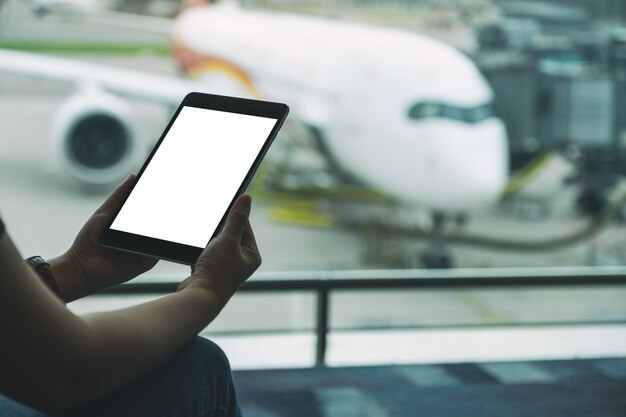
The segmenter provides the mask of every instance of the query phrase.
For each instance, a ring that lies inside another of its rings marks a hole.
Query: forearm
[[[227,301],[201,290],[189,289],[143,304],[122,310],[83,317],[93,332],[90,346],[92,361],[86,379],[94,379],[99,382],[81,394],[81,403],[102,396],[139,378],[157,367],[207,326],[217,315]]]
[[[228,300],[230,294],[218,295],[201,288],[190,288],[148,303],[122,310],[81,317],[74,315],[59,303],[21,260],[14,247],[0,249],[0,258],[12,258],[11,265],[7,263],[0,284],[1,293],[13,294],[0,304],[0,328],[4,337],[0,348],[0,381],[0,392],[28,405],[48,411],[64,410],[86,403],[131,383],[156,368],[193,336],[197,334],[212,321]]]
[[[4,393],[9,395],[26,404],[50,412],[64,411],[87,403],[126,386],[154,370],[203,329],[215,318],[227,300],[198,289],[189,289],[143,304],[122,310],[77,317],[68,312],[62,334],[45,330],[37,345],[40,353],[37,357],[33,351],[26,355],[35,359],[26,366],[17,366],[15,373],[20,384],[9,385]],[[30,344],[27,349],[35,348],[35,344]]]

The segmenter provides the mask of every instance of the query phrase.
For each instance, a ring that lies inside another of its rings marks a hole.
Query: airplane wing
[[[123,96],[159,102],[168,105],[178,105],[184,96],[189,92],[194,91],[207,92],[209,86],[203,82],[181,79],[171,76],[152,74],[142,71],[123,69],[50,56],[0,49],[0,72],[11,73],[75,84],[77,87],[92,86]]]
[[[75,17],[80,19],[81,23],[111,26],[119,28],[126,28],[134,30],[139,30],[143,32],[167,35],[169,37],[174,23],[173,19],[147,16],[113,11],[109,10],[99,10],[98,13],[86,13]]]

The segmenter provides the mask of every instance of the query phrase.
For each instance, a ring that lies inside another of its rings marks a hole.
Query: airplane
[[[131,109],[117,96],[129,96],[176,106],[187,91],[199,91],[287,102],[292,109],[290,117],[313,133],[326,157],[339,171],[404,203],[414,204],[436,213],[463,213],[488,207],[498,200],[508,178],[508,155],[506,131],[503,122],[492,111],[493,92],[473,62],[461,52],[440,41],[408,31],[316,17],[246,9],[230,3],[188,7],[177,17],[172,29],[172,55],[182,70],[191,80],[154,75],[21,52],[0,50],[0,70],[76,83],[78,91],[58,110],[53,129],[54,143],[59,157],[69,174],[80,181],[92,184],[113,182],[125,176],[137,158]]]

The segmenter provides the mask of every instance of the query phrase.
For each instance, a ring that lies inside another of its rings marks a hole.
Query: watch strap
[[[54,277],[51,270],[50,264],[44,260],[41,256],[32,256],[25,260],[35,271],[41,279],[48,287],[51,290],[56,294],[59,295],[59,291],[58,286]]]

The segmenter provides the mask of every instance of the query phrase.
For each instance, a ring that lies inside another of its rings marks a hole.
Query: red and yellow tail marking
[[[251,76],[245,71],[232,62],[217,57],[205,55],[195,51],[186,46],[180,39],[175,38],[172,47],[172,54],[174,59],[179,65],[184,73],[190,77],[198,80],[203,74],[211,72],[219,72],[227,75],[239,83],[254,97],[260,98],[260,94],[253,81]]]

